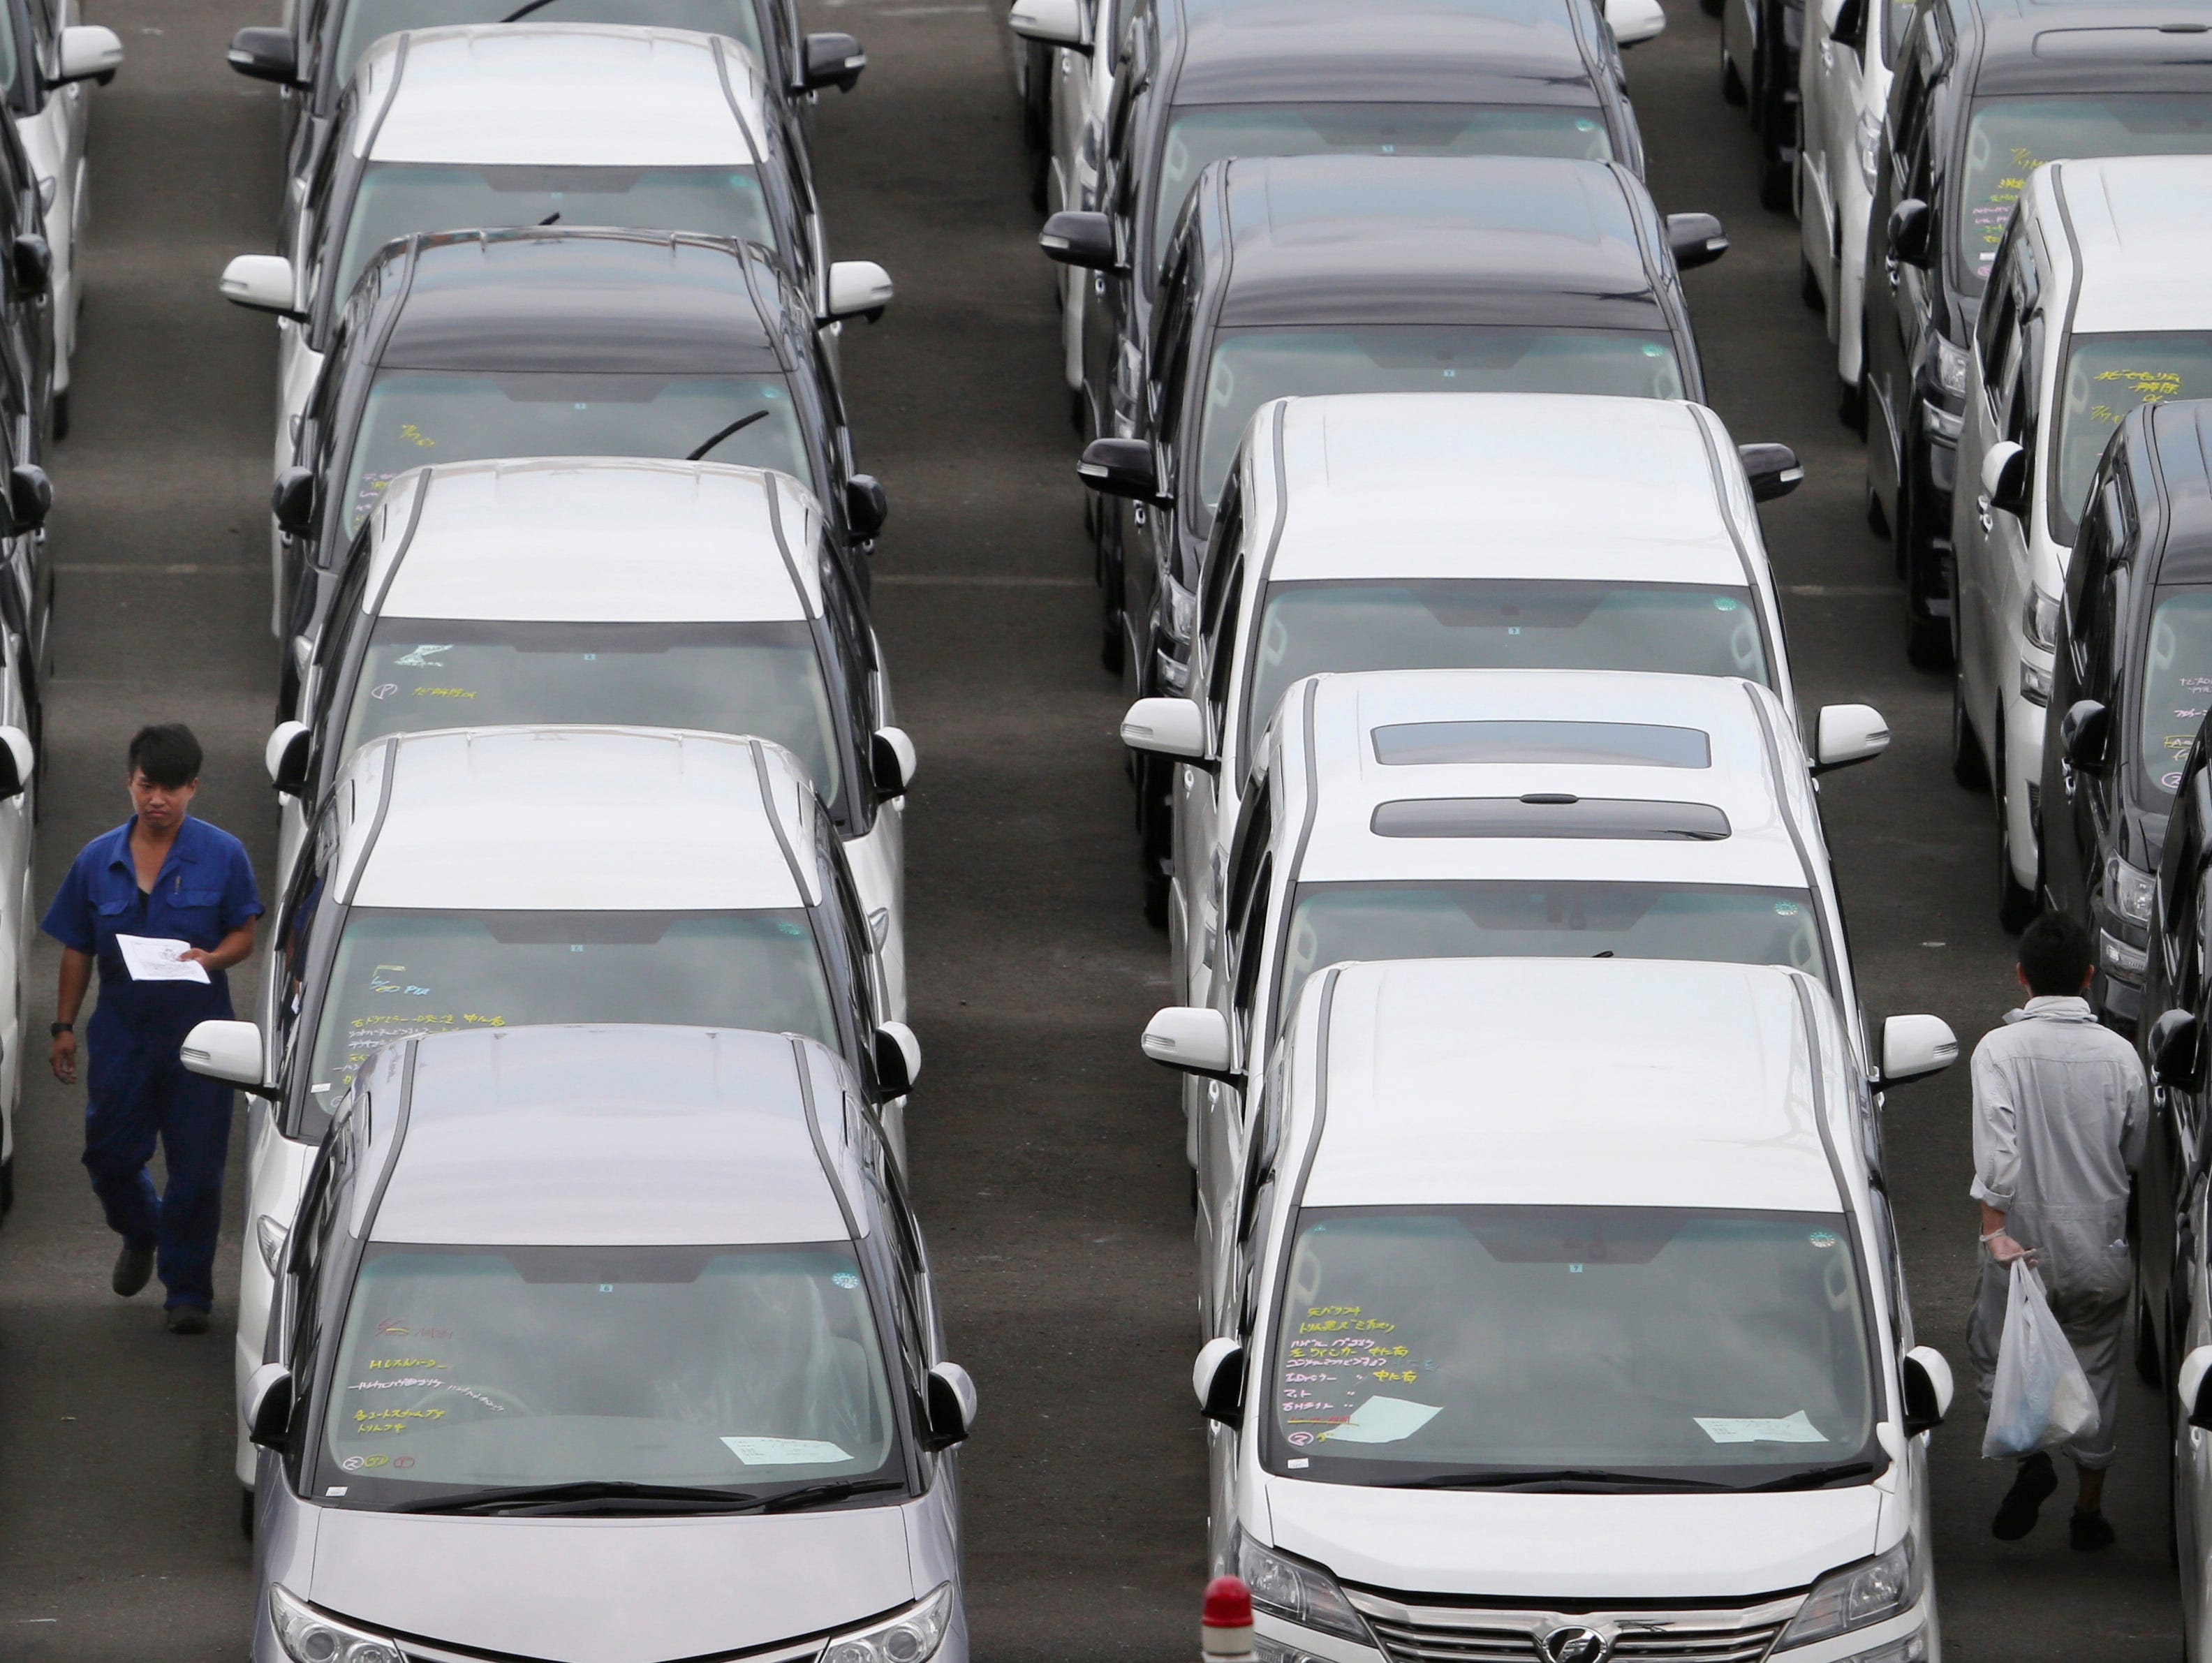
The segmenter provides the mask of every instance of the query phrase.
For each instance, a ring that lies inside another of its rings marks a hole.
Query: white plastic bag
[[[2013,1263],[2005,1318],[1982,1454],[1988,1459],[2015,1459],[2041,1449],[2052,1449],[2096,1428],[2100,1416],[2087,1376],[2049,1305],[2039,1277],[2021,1259]]]

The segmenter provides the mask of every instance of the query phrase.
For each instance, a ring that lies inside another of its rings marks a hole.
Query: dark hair
[[[2087,932],[2075,920],[2062,913],[2045,911],[2028,926],[2021,940],[2018,956],[2019,968],[2033,995],[2046,997],[2080,995],[2093,964],[2091,943]]]
[[[134,777],[142,774],[151,785],[171,789],[180,788],[198,779],[203,764],[202,747],[190,729],[180,724],[161,724],[142,727],[131,740],[128,753],[128,772]]]

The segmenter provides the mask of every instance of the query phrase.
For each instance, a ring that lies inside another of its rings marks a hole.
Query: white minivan
[[[2145,404],[2212,396],[2212,155],[2134,157],[2057,161],[2030,173],[1992,264],[1970,358],[1954,519],[1956,672],[1953,767],[1963,784],[1990,783],[1996,794],[2001,920],[2021,927],[2039,906],[2039,791],[2054,642],[2066,567],[2092,476],[2107,441],[2128,412]]]
[[[1286,688],[1306,674],[1425,668],[1615,670],[1723,676],[1759,682],[1796,708],[1779,608],[1754,504],[1794,488],[1796,457],[1779,444],[1736,445],[1714,411],[1686,402],[1596,395],[1365,393],[1271,400],[1254,415],[1230,470],[1202,578],[1188,696],[1145,699],[1127,713],[1125,741],[1176,758],[1169,932],[1178,986],[1203,1000],[1208,970],[1188,949],[1213,926],[1217,893],[1260,736]]]
[[[1236,1291],[1198,1355],[1192,1381],[1210,1428],[1209,1558],[1250,1584],[1262,1663],[1417,1663],[1431,1659],[1680,1660],[1686,1663],[1940,1663],[1925,1449],[1952,1397],[1948,1365],[1917,1341],[1880,1169],[1876,1109],[1844,1023],[1816,980],[1784,968],[1559,958],[1339,964],[1310,982],[1266,1084],[1230,1238]],[[1942,1066],[1948,1031],[1922,1017],[1892,1025],[1890,1079]]]

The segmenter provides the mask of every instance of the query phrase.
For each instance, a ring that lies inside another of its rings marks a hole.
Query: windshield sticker
[[[1396,1398],[1377,1395],[1368,1398],[1347,1420],[1324,1435],[1328,1441],[1352,1443],[1384,1443],[1403,1441],[1425,1426],[1441,1411],[1441,1405],[1432,1406]]]
[[[1785,1418],[1692,1417],[1716,1445],[1755,1442],[1824,1443],[1829,1439],[1813,1425],[1805,1411],[1802,1410]]]
[[[856,1273],[849,1271],[840,1271],[834,1273],[831,1278],[836,1286],[848,1290],[859,1288],[861,1281]]]
[[[1808,1237],[1808,1243],[1817,1248],[1826,1249],[1834,1247],[1838,1244],[1839,1238],[1835,1233],[1823,1229],[1812,1231]]]
[[[723,1436],[720,1440],[741,1462],[749,1465],[805,1465],[834,1463],[849,1460],[854,1458],[838,1445],[828,1441],[755,1435]]]
[[[454,643],[418,645],[414,649],[394,660],[394,667],[433,668],[445,667],[440,660],[430,656],[451,652]]]
[[[403,965],[378,965],[374,968],[370,975],[370,992],[380,993],[400,993],[409,996],[428,996],[431,990],[426,986],[413,985],[394,977],[403,978],[406,967]]]

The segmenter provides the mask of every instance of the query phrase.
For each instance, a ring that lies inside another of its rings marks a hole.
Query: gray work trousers
[[[2112,1466],[2117,1454],[2117,1417],[2121,1343],[2130,1296],[2124,1288],[2115,1295],[2106,1284],[2091,1293],[2050,1294],[2051,1305],[2087,1376],[2100,1412],[2096,1430],[2062,1446],[2060,1451],[2084,1469],[2100,1470]],[[1985,1247],[1981,1253],[1980,1277],[1968,1325],[1967,1350],[1977,1373],[1979,1399],[1985,1415],[1989,1408],[2008,1302],[2010,1270],[1991,1259]]]

